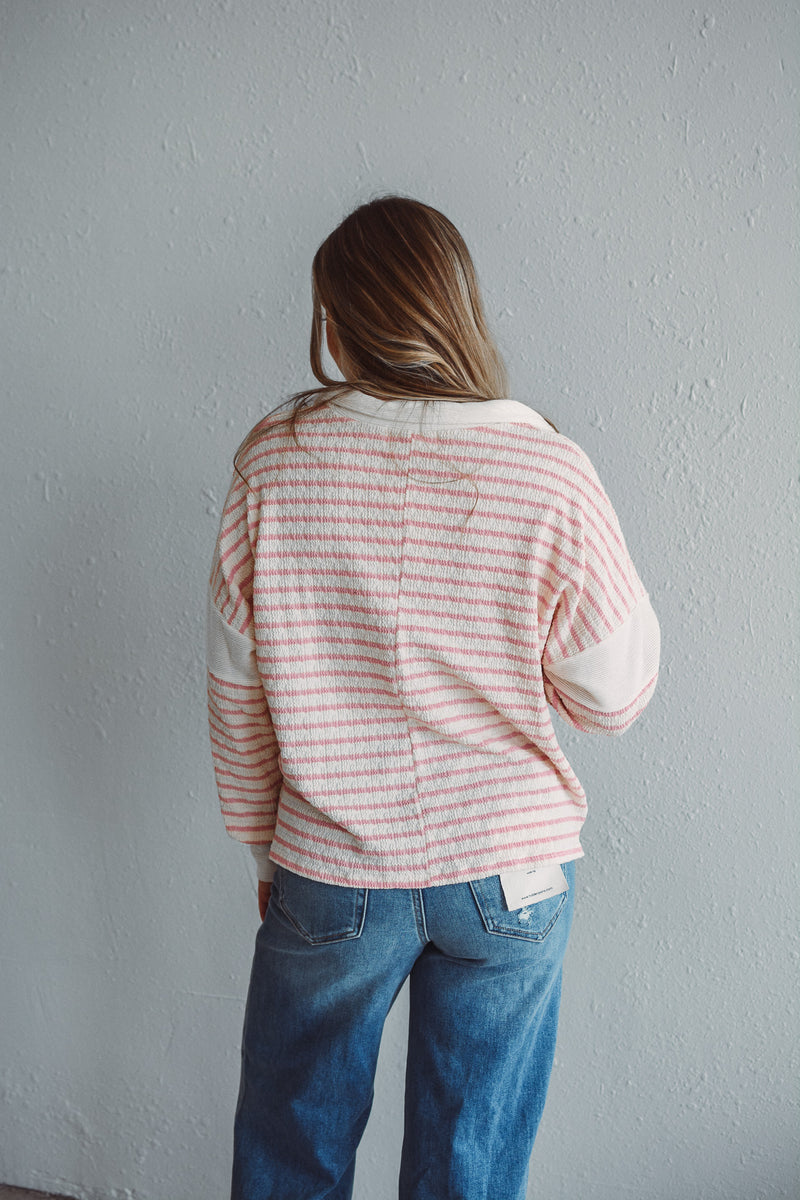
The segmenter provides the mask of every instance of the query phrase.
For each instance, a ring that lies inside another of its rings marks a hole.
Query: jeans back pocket
[[[470,886],[485,928],[490,933],[508,937],[540,942],[546,938],[558,920],[570,896],[569,890],[539,902],[511,911],[507,907],[498,875],[470,882]],[[561,864],[567,883],[571,886],[574,869],[573,864]]]
[[[344,941],[359,937],[363,928],[366,911],[368,889],[342,886],[319,882],[278,867],[275,874],[274,887],[280,909],[301,936],[311,945]]]

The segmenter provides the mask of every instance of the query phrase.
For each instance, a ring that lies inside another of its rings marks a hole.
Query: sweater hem
[[[478,881],[498,875],[502,872],[529,869],[562,864],[586,857],[580,845],[522,858],[498,858],[490,864],[479,866],[475,863],[453,872],[409,872],[408,876],[387,883],[384,871],[378,867],[370,869],[336,863],[321,867],[318,861],[300,856],[290,859],[273,845],[270,856],[273,863],[293,873],[319,882],[342,886],[386,890],[425,888]]]

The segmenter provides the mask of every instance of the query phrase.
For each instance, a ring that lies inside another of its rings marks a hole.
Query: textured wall
[[[307,381],[308,271],[313,249],[348,208],[377,191],[402,190],[443,207],[471,244],[518,398],[542,409],[591,454],[610,492],[664,627],[663,682],[646,716],[620,743],[563,736],[590,798],[557,1065],[533,1164],[530,1195],[543,1199],[751,1200],[797,1194],[794,838],[798,775],[790,708],[797,666],[792,621],[796,583],[796,179],[794,168],[799,14],[776,0],[673,0],[405,1],[4,0],[0,7],[2,145],[3,493],[2,720],[0,1179],[98,1200],[215,1200],[225,1194],[240,1025],[256,912],[250,861],[222,832],[203,727],[202,622],[206,575],[233,448],[256,416]],[[399,1147],[403,1014],[399,1004],[384,1044],[375,1111],[359,1161],[359,1200],[389,1200]]]

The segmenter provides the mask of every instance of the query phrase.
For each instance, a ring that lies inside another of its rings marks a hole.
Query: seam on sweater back
[[[404,471],[404,485],[400,513],[399,567],[397,581],[397,594],[395,618],[394,647],[394,666],[397,694],[401,702],[405,720],[412,762],[414,794],[414,804],[421,836],[425,849],[425,863],[427,871],[431,871],[430,843],[422,805],[419,796],[419,773],[414,740],[411,729],[409,712],[405,700],[406,690],[405,681],[399,667],[398,658],[400,631],[400,617],[402,602],[404,576],[407,558],[408,511],[408,495],[412,477],[412,460],[416,438],[412,435],[409,439],[405,456]]]

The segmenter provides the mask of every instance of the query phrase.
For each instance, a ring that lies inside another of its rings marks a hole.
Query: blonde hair
[[[285,417],[295,438],[298,418],[355,389],[381,399],[452,400],[485,400],[507,396],[506,370],[487,327],[475,270],[465,243],[454,225],[439,211],[413,199],[392,195],[367,202],[349,214],[318,248],[312,264],[313,311],[310,350],[311,368],[321,386],[296,393],[280,406],[291,409]],[[332,321],[342,353],[344,383],[327,376],[321,359],[324,319]],[[255,426],[238,449],[234,461],[256,440],[266,422],[274,423],[273,413]]]

